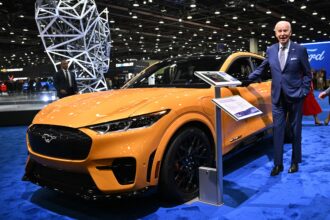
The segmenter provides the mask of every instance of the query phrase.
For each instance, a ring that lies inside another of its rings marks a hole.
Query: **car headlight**
[[[146,114],[127,118],[115,121],[113,121],[96,125],[90,126],[89,128],[94,131],[95,131],[100,134],[103,134],[111,132],[116,132],[125,131],[133,129],[148,127],[155,123],[156,122],[170,111],[169,109],[165,110]]]

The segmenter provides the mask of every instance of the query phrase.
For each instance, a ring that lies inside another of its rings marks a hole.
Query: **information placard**
[[[234,96],[227,97],[221,98],[216,98],[212,100],[215,104],[226,112],[237,121],[240,120],[252,117],[258,115],[262,114],[262,111],[261,111],[257,108],[241,97],[241,96],[236,95]]]
[[[198,77],[202,79],[208,83],[212,85],[217,87],[226,86],[235,86],[243,84],[238,80],[230,75],[224,72],[216,71],[197,71],[193,73]]]

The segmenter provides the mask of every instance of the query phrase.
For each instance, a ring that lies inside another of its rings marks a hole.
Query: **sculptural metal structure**
[[[43,45],[57,72],[58,70],[57,66],[63,58],[69,61],[69,70],[74,72],[76,77],[79,90],[80,93],[100,91],[107,90],[107,85],[103,74],[108,71],[110,59],[110,30],[108,20],[108,12],[107,7],[99,14],[94,0],[37,0],[35,10],[35,18]]]

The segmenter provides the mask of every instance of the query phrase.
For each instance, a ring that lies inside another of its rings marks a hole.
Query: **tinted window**
[[[261,81],[266,81],[271,79],[271,74],[270,69],[269,67],[265,69],[261,75]],[[263,60],[261,59],[255,58],[251,58],[252,64],[253,65],[253,69],[255,69],[261,64]]]
[[[139,87],[190,87],[195,88],[202,87],[204,88],[210,86],[194,75],[194,71],[218,71],[223,63],[223,58],[214,56],[207,56],[205,57],[193,57],[187,58],[167,60],[161,62],[147,69],[142,73],[127,83],[123,88],[132,87],[136,88]]]
[[[247,79],[248,75],[252,72],[252,70],[249,58],[245,57],[243,58],[239,58],[234,61],[230,66],[226,72],[232,76],[239,80],[243,80]]]

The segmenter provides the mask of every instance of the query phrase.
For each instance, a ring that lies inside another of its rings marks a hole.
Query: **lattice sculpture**
[[[65,59],[69,60],[69,69],[75,73],[79,90],[81,93],[99,91],[107,89],[107,85],[103,75],[108,71],[110,59],[110,30],[108,20],[108,12],[106,7],[99,15],[94,0],[37,0],[35,10],[35,18],[43,45],[57,72],[57,66],[61,60]]]

